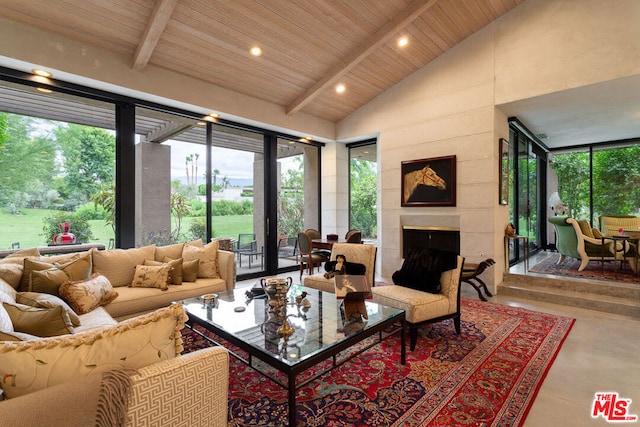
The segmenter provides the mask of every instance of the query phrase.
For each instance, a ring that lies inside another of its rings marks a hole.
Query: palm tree
[[[213,186],[215,186],[216,185],[217,177],[220,173],[221,172],[217,169],[214,169],[212,173],[213,175]]]
[[[186,157],[186,162],[185,162],[187,181],[187,185],[191,184],[190,183],[189,176],[189,163],[192,159],[192,155],[190,155]]]
[[[193,174],[193,175],[195,182],[195,186],[197,187],[198,166],[197,162],[199,157],[199,155],[198,153],[194,153],[195,159],[195,174]]]

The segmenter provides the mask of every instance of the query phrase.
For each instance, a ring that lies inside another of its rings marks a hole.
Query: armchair
[[[337,255],[341,254],[345,256],[348,262],[360,264],[364,265],[365,269],[365,275],[370,286],[374,286],[376,256],[377,250],[376,246],[368,244],[356,243],[335,243],[332,247],[331,255],[328,261],[335,261]],[[334,293],[334,278],[325,278],[323,274],[316,274],[305,277],[303,285],[306,287]]]
[[[454,268],[440,272],[438,285],[432,288],[430,284],[421,289],[416,282],[411,280],[412,274],[395,275],[399,282],[403,282],[407,285],[399,285],[377,286],[372,288],[373,300],[378,303],[405,311],[410,337],[410,350],[415,350],[419,328],[426,324],[452,319],[457,335],[461,333],[460,291],[461,281],[461,275],[465,258],[456,254],[454,260]],[[447,260],[446,265],[450,266]]]
[[[603,237],[597,229],[593,229],[586,220],[579,221],[571,217],[561,216],[555,216],[548,219],[553,225],[556,231],[556,247],[560,255],[556,264],[559,264],[563,262],[567,256],[581,260],[578,271],[582,271],[590,261],[609,261],[622,260],[629,251],[635,251],[635,248],[626,243],[616,242],[609,238]],[[628,259],[631,268],[635,271],[636,266],[634,256]]]

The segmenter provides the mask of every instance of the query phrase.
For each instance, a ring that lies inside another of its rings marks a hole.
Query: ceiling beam
[[[133,58],[133,68],[136,70],[141,70],[145,68],[157,44],[176,5],[178,0],[157,0],[153,11],[150,17],[142,37]]]
[[[416,0],[409,6],[377,31],[349,55],[333,66],[322,79],[317,82],[294,100],[286,109],[286,114],[289,115],[293,114],[301,109],[327,88],[335,83],[355,66],[370,55],[373,51],[393,37],[397,35],[398,31],[402,29],[435,4],[439,0]]]

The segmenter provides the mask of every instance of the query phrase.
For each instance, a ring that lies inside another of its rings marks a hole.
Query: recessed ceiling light
[[[41,87],[37,87],[36,90],[40,91],[38,92],[47,93],[52,93],[52,90],[45,88]]]
[[[408,38],[406,37],[402,37],[398,39],[397,43],[399,47],[404,47],[408,45]]]
[[[345,85],[343,84],[338,84],[335,89],[337,93],[344,93],[346,89]]]
[[[262,54],[262,50],[260,47],[256,46],[255,46],[250,49],[251,56],[252,55],[257,57],[260,56]]]
[[[37,75],[39,76],[48,78],[52,76],[53,75],[49,72],[45,70],[35,69],[33,69],[32,72]]]

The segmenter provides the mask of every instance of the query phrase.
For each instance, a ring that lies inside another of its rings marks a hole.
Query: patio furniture
[[[238,235],[238,239],[235,244],[234,251],[238,256],[238,263],[239,267],[242,267],[242,256],[244,255],[248,256],[249,264],[249,268],[253,267],[252,266],[252,259],[257,260],[260,256],[261,264],[261,270],[263,267],[263,251],[261,246],[258,250],[258,246],[255,233],[241,233]]]

